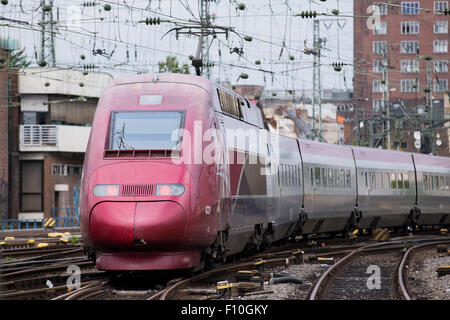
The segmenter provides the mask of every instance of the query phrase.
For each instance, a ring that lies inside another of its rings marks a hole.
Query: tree
[[[174,56],[167,56],[165,62],[163,61],[158,62],[159,70],[160,73],[163,72],[179,73],[184,74],[190,74],[189,67],[189,65],[185,63],[180,68],[176,57]]]
[[[31,63],[31,61],[27,60],[27,57],[25,53],[25,48],[21,50],[12,50],[9,56],[9,67],[12,68],[16,68],[18,69],[23,68],[27,68]]]

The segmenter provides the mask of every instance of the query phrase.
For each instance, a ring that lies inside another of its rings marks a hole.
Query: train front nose
[[[106,201],[98,204],[93,208],[90,219],[90,231],[92,239],[97,246],[108,249],[147,249],[151,250],[168,247],[175,247],[181,243],[185,233],[186,219],[186,214],[184,209],[179,203],[172,201],[150,201],[146,202],[142,201],[118,202]]]

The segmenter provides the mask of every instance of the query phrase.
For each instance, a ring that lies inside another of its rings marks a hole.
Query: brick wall
[[[389,102],[398,103],[400,98],[411,112],[419,105],[425,105],[426,95],[424,90],[427,86],[427,62],[423,57],[430,56],[435,60],[450,60],[450,50],[446,53],[434,53],[434,40],[447,40],[450,48],[450,33],[434,34],[434,21],[448,21],[448,16],[434,14],[434,1],[418,1],[421,8],[428,9],[430,13],[420,10],[418,15],[403,15],[400,6],[388,6],[388,14],[381,16],[381,22],[387,22],[387,34],[376,35],[367,25],[367,18],[354,19],[354,94],[355,98],[367,98],[367,100],[355,101],[355,109],[359,118],[363,117],[368,118],[372,117],[374,99],[383,99],[383,92],[373,92],[373,80],[382,80],[383,74],[374,72],[373,61],[382,61],[382,55],[373,54],[374,41],[386,41],[388,45],[389,75]],[[369,6],[380,1],[374,0],[354,1],[354,16],[368,16],[367,10]],[[402,34],[401,22],[414,21],[419,22],[419,34]],[[419,41],[419,53],[402,54],[401,41]],[[402,60],[418,60],[419,64],[419,73],[402,72],[401,67]],[[418,79],[418,92],[401,92],[401,80]],[[450,87],[450,73],[436,73],[433,69],[432,80],[441,79],[446,79]],[[436,147],[436,153],[448,156],[448,143],[444,143],[441,147]],[[408,144],[407,151],[417,151],[412,144],[413,140],[407,132],[405,139]],[[434,99],[444,99],[444,92],[433,92]],[[440,131],[443,142],[448,140],[446,132]]]

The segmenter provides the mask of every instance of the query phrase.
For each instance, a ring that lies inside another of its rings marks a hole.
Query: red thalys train
[[[228,256],[250,249],[256,250],[273,242],[300,234],[348,231],[355,228],[399,227],[421,225],[446,225],[450,223],[450,162],[448,158],[382,150],[332,145],[280,136],[266,130],[260,110],[246,99],[227,89],[200,77],[174,74],[129,76],[116,80],[104,91],[99,100],[85,157],[80,201],[82,234],[86,251],[101,270],[155,270],[196,268],[205,260],[223,260]]]

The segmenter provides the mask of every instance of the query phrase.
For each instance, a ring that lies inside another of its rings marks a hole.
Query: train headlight
[[[119,195],[120,185],[118,184],[98,184],[100,185],[95,185],[93,189],[93,194],[98,197],[111,196],[117,196]]]
[[[157,184],[156,189],[156,196],[179,196],[183,194],[185,190],[184,186],[180,184]]]

